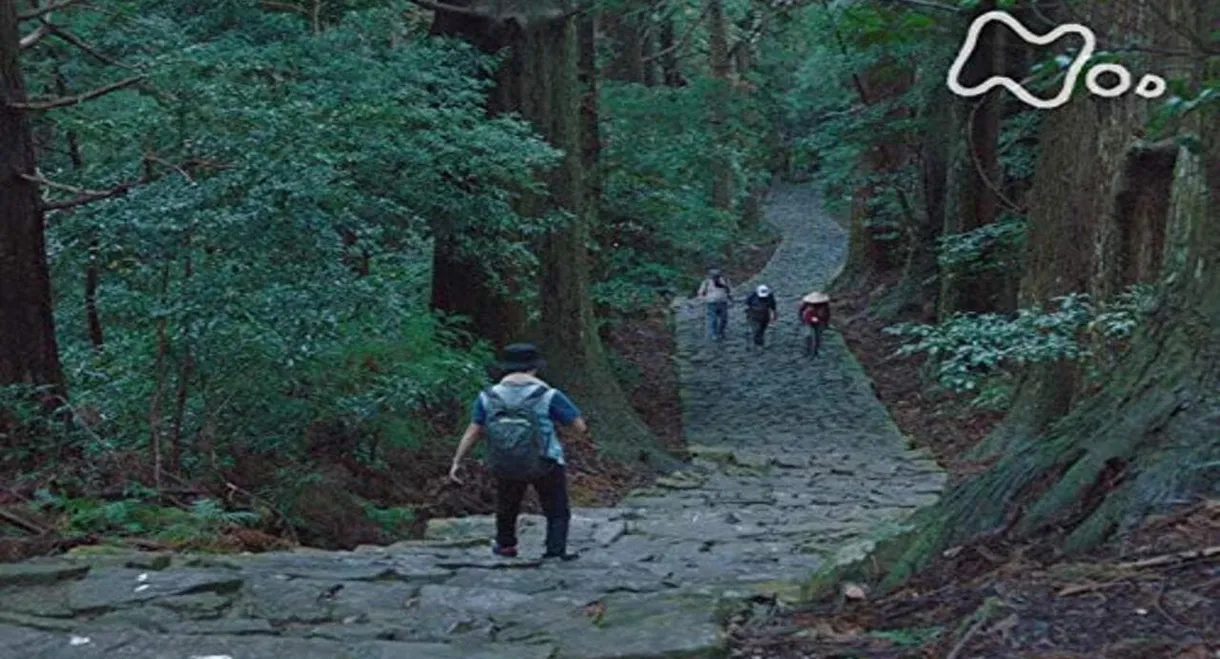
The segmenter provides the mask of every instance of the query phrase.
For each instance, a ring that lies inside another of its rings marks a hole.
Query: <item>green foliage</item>
[[[1220,78],[1207,80],[1195,85],[1190,85],[1186,78],[1178,77],[1168,81],[1168,91],[1167,98],[1158,104],[1149,121],[1149,135],[1156,139],[1164,139],[1168,137],[1177,137],[1185,148],[1197,153],[1200,146],[1199,137],[1191,132],[1182,130],[1183,124],[1189,117],[1220,105]]]
[[[779,48],[763,56],[774,93],[797,160],[817,162],[830,211],[843,212],[847,191],[866,188],[874,190],[869,216],[880,240],[902,238],[898,229],[913,211],[903,206],[902,198],[918,201],[922,185],[918,170],[911,166],[880,174],[864,165],[866,156],[882,145],[898,150],[919,144],[928,129],[931,106],[928,101],[943,83],[939,71],[948,69],[955,44],[943,37],[934,17],[913,8],[882,7],[863,3],[838,7],[815,5],[793,10],[792,33],[784,36],[791,50]],[[861,88],[862,77],[867,75],[873,88],[889,85],[906,87],[903,93],[888,93],[881,99]],[[912,61],[939,72],[935,75],[920,75],[909,84],[903,80],[912,70]],[[810,43],[803,34],[816,34],[822,37]]]
[[[391,456],[437,440],[435,420],[455,417],[482,383],[488,349],[429,311],[431,240],[440,233],[456,237],[461,252],[489,279],[529,278],[537,260],[528,243],[563,218],[524,218],[513,209],[520,193],[546,194],[536,174],[558,162],[559,154],[518,117],[489,118],[484,106],[494,60],[463,44],[432,39],[403,22],[403,3],[329,3],[319,31],[293,13],[267,13],[255,3],[222,2],[203,6],[175,1],[123,3],[112,12],[64,12],[62,24],[107,56],[148,75],[148,83],[49,114],[39,125],[54,140],[40,157],[42,173],[57,181],[94,190],[154,173],[154,180],[113,199],[50,215],[48,240],[57,299],[56,320],[73,409],[96,411],[96,423],[61,429],[54,450],[80,457],[67,485],[100,486],[130,459],[151,460],[154,435],[166,459],[179,448],[183,462],[165,466],[188,481],[238,473],[255,462],[270,475],[248,486],[275,503],[291,500],[318,469],[314,452],[319,442],[376,468],[389,469]],[[22,54],[32,89],[51,88],[59,75],[70,90],[93,88],[128,73],[61,44]],[[148,531],[180,527],[185,521],[135,498],[103,509],[79,505],[80,526]],[[87,341],[85,270],[95,269],[100,283],[94,294],[104,335],[103,347]],[[197,527],[211,508],[192,511]],[[22,463],[23,455],[8,454],[6,464]],[[31,445],[25,458],[49,448]]]
[[[46,419],[23,392],[10,392],[16,421],[2,425],[13,450],[0,457],[6,472],[37,482],[54,470],[61,486],[45,504],[66,515],[73,530],[191,536],[250,521],[202,501],[189,510],[163,506],[156,492],[134,492],[117,502],[89,502],[78,494],[150,476],[152,463],[187,483],[237,482],[303,525],[300,507],[341,469],[380,476],[436,447],[482,382],[488,347],[429,309],[432,249],[438,238],[454,245],[474,275],[503,288],[526,289],[537,274],[536,239],[569,219],[559,214],[530,217],[521,202],[548,194],[539,177],[562,157],[518,116],[489,117],[485,103],[499,61],[459,42],[430,38],[410,2],[328,1],[316,18],[244,1],[122,0],[101,11],[57,11],[56,22],[94,48],[98,57],[54,38],[22,53],[23,70],[35,95],[74,94],[140,73],[143,83],[35,117],[41,174],[57,182],[90,190],[140,181],[121,195],[47,216],[60,352],[71,392],[65,416]],[[624,315],[652,304],[749,238],[734,213],[713,210],[709,191],[714,162],[727,156],[735,176],[736,204],[769,173],[772,126],[784,94],[765,65],[729,93],[729,125],[712,131],[708,103],[723,91],[702,67],[684,63],[685,88],[603,85],[600,219],[591,240],[600,310]],[[386,501],[369,502],[364,515],[388,529],[409,524],[411,511]],[[745,21],[750,2],[726,2],[732,21]],[[92,319],[100,323],[104,341],[91,337]],[[691,3],[685,19],[697,22],[700,8]],[[55,425],[54,433],[33,433],[36,424]],[[51,443],[26,442],[27,436],[53,436]],[[71,193],[48,187],[52,199]]]
[[[82,498],[63,498],[41,489],[37,494],[37,505],[43,512],[58,515],[62,518],[65,532],[73,534],[100,534],[150,536],[168,542],[207,541],[228,530],[254,525],[260,521],[259,515],[251,512],[226,510],[218,501],[206,498],[194,500],[187,509],[153,504],[142,498],[129,498],[111,501]]]
[[[1030,182],[1036,169],[1038,154],[1037,141],[1046,113],[1038,110],[1027,110],[1005,117],[999,141],[998,158],[1006,181],[1015,182]]]
[[[973,395],[977,404],[993,407],[1000,405],[1015,373],[1026,365],[1067,360],[1086,362],[1096,356],[1100,348],[1117,349],[1116,343],[1129,338],[1145,313],[1154,291],[1150,286],[1136,285],[1104,304],[1096,304],[1082,293],[1053,298],[1058,308],[1045,312],[1041,307],[1022,308],[1012,317],[995,314],[958,314],[939,324],[904,323],[887,328],[887,332],[907,340],[897,353],[901,356],[926,355],[939,385],[956,393]],[[977,394],[989,387],[981,399]]]
[[[751,114],[760,116],[760,109],[744,97],[734,96],[732,133],[743,136],[733,144],[720,146],[705,116],[714,81],[704,75],[685,87],[653,87],[609,82],[602,86],[602,200],[600,220],[593,230],[597,249],[597,282],[591,290],[595,300],[603,309],[622,314],[634,312],[655,303],[660,295],[689,286],[691,272],[701,274],[708,265],[719,260],[742,235],[736,214],[719,211],[712,204],[711,185],[714,160],[727,149],[735,168],[735,188],[738,204],[764,171],[765,148],[755,136],[761,131],[751,124]]]
[[[966,232],[939,236],[938,261],[942,268],[972,273],[994,270],[1008,271],[1018,264],[1025,238],[1027,223],[1025,218],[1007,213],[1000,220]]]
[[[362,506],[367,517],[378,525],[388,537],[402,537],[406,535],[417,517],[417,513],[414,508],[406,507],[380,507],[365,501]]]

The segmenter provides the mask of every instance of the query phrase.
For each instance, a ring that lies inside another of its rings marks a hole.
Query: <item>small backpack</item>
[[[801,316],[802,322],[806,325],[812,325],[821,321],[818,315],[816,310],[813,305],[806,303],[801,310]]]
[[[487,439],[487,464],[493,475],[506,480],[529,481],[543,476],[551,465],[546,456],[549,439],[543,429],[539,416],[538,404],[549,390],[546,386],[539,385],[515,404],[509,403],[492,387],[484,391],[487,420],[485,428]]]
[[[748,303],[747,313],[749,318],[759,322],[763,322],[767,320],[769,316],[769,307],[766,301],[755,293],[748,299]]]

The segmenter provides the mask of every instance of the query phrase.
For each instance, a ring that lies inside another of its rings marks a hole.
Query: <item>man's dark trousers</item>
[[[765,333],[768,327],[770,318],[764,320],[756,319],[751,320],[752,330],[753,328],[753,336],[752,336],[754,344],[758,346],[764,346],[765,338]]]
[[[570,520],[570,513],[566,483],[566,469],[556,463],[549,473],[534,481],[515,481],[497,478],[496,489],[496,509],[497,545],[501,547],[513,547],[517,546],[516,525],[527,486],[532,486],[538,496],[547,521],[546,540],[546,551],[548,555],[560,556],[565,554]]]

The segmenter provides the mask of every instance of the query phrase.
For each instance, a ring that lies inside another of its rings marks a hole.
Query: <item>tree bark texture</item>
[[[1178,130],[1202,135],[1200,152],[1154,148],[1132,137],[1145,125],[1149,104],[1137,98],[1105,99],[1081,95],[1048,119],[1042,142],[1045,146],[1031,198],[1031,238],[1022,295],[1039,302],[1052,292],[1088,291],[1100,261],[1127,256],[1097,253],[1107,235],[1123,235],[1116,223],[1164,223],[1156,305],[1134,336],[1131,349],[1096,392],[1080,396],[1070,370],[1048,366],[1026,378],[1001,440],[990,447],[996,463],[987,471],[952,488],[940,503],[917,514],[910,533],[884,542],[869,560],[840,571],[839,576],[880,580],[879,591],[892,590],[950,546],[999,540],[1008,542],[1051,536],[1068,555],[1081,553],[1139,522],[1145,516],[1201,496],[1215,496],[1220,466],[1220,443],[1215,432],[1220,419],[1220,286],[1220,214],[1220,136],[1215,130],[1220,114],[1215,107],[1193,114]],[[1161,7],[1180,24],[1171,28],[1136,4],[1096,1],[1085,6],[1085,24],[1107,27],[1109,38],[1139,35],[1160,51],[1190,49],[1181,33],[1206,34],[1220,15],[1220,3],[1176,0]],[[1168,195],[1156,175],[1146,180],[1148,201],[1134,204],[1114,201],[1131,193],[1131,167],[1165,168],[1171,153],[1174,165]],[[1217,64],[1196,59],[1188,72],[1195,81],[1215,77]],[[1154,57],[1139,63],[1140,70],[1171,71],[1177,67],[1170,60]],[[1108,269],[1127,280],[1144,275],[1139,264],[1133,274],[1124,267]],[[1155,212],[1145,211],[1157,200],[1166,200]]]
[[[708,20],[710,65],[715,87],[711,101],[711,122],[718,140],[712,166],[712,200],[714,208],[727,212],[732,212],[734,199],[734,177],[729,146],[731,134],[728,115],[732,89],[731,84],[732,64],[729,53],[727,22],[722,0],[708,0]]]
[[[544,238],[538,252],[542,263],[539,286],[541,307],[540,322],[521,338],[534,341],[544,349],[549,365],[544,377],[576,398],[594,430],[596,441],[609,455],[620,458],[648,457],[667,467],[673,462],[658,452],[653,436],[634,411],[617,383],[598,335],[588,288],[590,279],[589,228],[596,212],[587,188],[587,160],[596,157],[587,129],[596,109],[588,104],[588,87],[594,72],[587,67],[589,26],[578,16],[520,21],[505,26],[485,25],[475,39],[488,43],[500,38],[498,49],[507,48],[506,58],[497,74],[491,104],[499,111],[518,111],[548,142],[565,153],[562,163],[545,176],[550,199],[526,199],[526,206],[534,213],[556,208],[570,213],[571,222]],[[462,17],[443,18],[438,13],[437,23]],[[467,27],[480,27],[467,21]]]
[[[527,325],[527,311],[522,303],[512,298],[513,281],[508,282],[507,291],[494,287],[485,275],[477,254],[471,254],[461,248],[461,237],[444,225],[436,227],[434,234],[430,307],[443,313],[469,319],[472,333],[489,341],[494,345],[501,346],[516,340],[524,333]],[[484,52],[495,53],[505,47],[508,31],[499,21],[486,18],[442,12],[436,12],[430,34],[465,39]],[[492,115],[511,111],[512,107],[503,107],[496,96],[488,100],[488,110]]]
[[[46,385],[62,396],[64,386],[52,314],[52,294],[46,250],[44,220],[38,186],[22,177],[35,175],[36,161],[29,118],[24,110],[12,108],[10,104],[27,102],[27,97],[19,64],[17,10],[15,0],[0,0],[0,384]]]
[[[952,99],[954,135],[948,175],[948,204],[944,217],[943,236],[964,233],[995,222],[999,217],[1001,209],[997,191],[1004,189],[1004,182],[998,159],[998,143],[1008,92],[996,89],[981,98]],[[941,289],[939,297],[939,314],[942,319],[959,312],[981,313],[1005,310],[1004,282],[1005,272],[962,272],[948,270],[941,272]],[[1006,29],[1000,23],[992,23],[982,34],[977,47],[961,76],[965,84],[973,84],[1005,73]],[[995,2],[987,2],[979,13],[995,9]]]
[[[1178,149],[1150,149],[1138,136],[1149,120],[1149,103],[1133,95],[1109,100],[1079,93],[1069,104],[1048,115],[1040,135],[1041,153],[1028,198],[1028,226],[1018,302],[1020,306],[1045,305],[1053,297],[1081,291],[1101,300],[1135,281],[1154,282],[1161,274],[1160,264],[1168,211],[1168,193]],[[980,459],[1005,452],[1010,444],[1036,436],[1068,412],[1083,392],[1082,372],[1074,363],[1042,364],[1028,370],[1019,383],[1008,415],[973,454]],[[1153,45],[1166,49],[1190,49],[1182,37],[1149,12],[1139,10],[1139,3],[1089,4],[1086,17],[1098,27],[1099,39],[1120,40],[1134,34],[1153,39]],[[1141,64],[1124,63],[1170,74],[1191,74],[1172,58],[1151,58]],[[1179,1],[1165,6],[1173,12],[1190,11]]]

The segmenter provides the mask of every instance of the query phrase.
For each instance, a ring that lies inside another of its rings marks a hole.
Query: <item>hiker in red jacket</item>
[[[808,294],[802,300],[799,315],[803,324],[809,328],[808,333],[805,338],[805,356],[816,356],[820,348],[822,332],[827,326],[830,318],[829,297],[823,293],[814,291]]]

